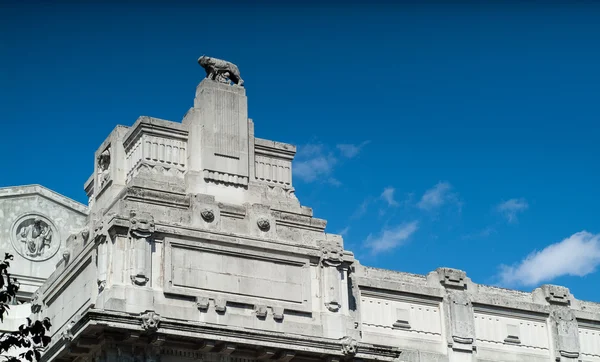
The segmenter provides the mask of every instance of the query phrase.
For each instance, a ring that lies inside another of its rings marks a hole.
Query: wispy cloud
[[[506,218],[509,223],[513,223],[517,221],[517,215],[528,209],[529,206],[526,200],[522,198],[515,198],[505,201],[496,206],[496,210],[502,214]]]
[[[338,232],[337,234],[341,235],[343,237],[347,237],[350,229],[350,227],[348,226]]]
[[[327,153],[323,145],[319,144],[308,144],[300,147],[297,153],[297,159],[293,164],[293,168],[294,176],[299,178],[305,182],[327,181],[333,184],[339,184],[339,181],[330,176],[337,161],[336,157],[332,153]]]
[[[308,183],[317,182],[325,182],[335,186],[339,186],[343,183],[332,175],[334,168],[339,165],[342,158],[352,159],[359,154],[362,149],[370,141],[366,141],[358,145],[348,144],[337,144],[335,150],[320,143],[312,143],[299,146],[293,165],[293,175],[303,181]]]
[[[585,231],[574,234],[564,240],[550,245],[540,251],[534,251],[518,264],[511,266],[502,265],[499,276],[501,284],[505,286],[534,286],[544,282],[548,282],[560,276],[584,276],[595,271],[600,263],[600,234],[594,235]]]
[[[371,198],[368,198],[364,200],[354,212],[351,216],[352,219],[356,219],[360,218],[366,213],[371,202]]]
[[[374,254],[391,250],[399,246],[407,240],[413,234],[418,230],[418,221],[413,221],[411,222],[402,224],[392,228],[386,228],[381,231],[379,235],[375,236],[371,234],[367,237],[364,245]]]
[[[425,192],[418,203],[417,202],[417,207],[423,210],[431,211],[441,208],[444,204],[451,203],[456,203],[460,208],[461,204],[457,194],[452,191],[452,185],[447,182],[440,182],[433,187]]]
[[[486,238],[495,233],[496,233],[496,228],[490,226],[470,234],[463,235],[462,238],[467,240],[476,239],[481,239]]]
[[[349,158],[353,158],[357,156],[361,151],[363,147],[370,143],[370,141],[365,141],[357,145],[353,144],[339,144],[336,146],[339,151],[343,157]]]
[[[396,188],[390,187],[386,187],[380,196],[380,198],[384,200],[388,205],[389,206],[398,206],[398,202],[394,199],[395,189]]]

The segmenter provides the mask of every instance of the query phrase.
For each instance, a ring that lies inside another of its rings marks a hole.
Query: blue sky
[[[442,265],[463,269],[476,282],[529,290],[547,282],[568,286],[577,298],[600,301],[600,246],[597,208],[600,200],[599,139],[600,30],[596,5],[564,5],[558,2],[535,5],[463,3],[451,6],[425,2],[366,6],[356,2],[282,6],[264,1],[253,6],[238,4],[235,10],[183,2],[168,6],[155,2],[100,5],[87,4],[41,5],[0,3],[0,103],[1,107],[0,186],[38,183],[84,203],[83,183],[92,172],[94,151],[116,124],[131,125],[141,114],[179,122],[192,104],[195,88],[205,74],[196,61],[202,53],[236,62],[246,83],[250,116],[255,122],[257,136],[298,145],[293,178],[300,202],[313,208],[316,217],[328,219],[328,232],[344,233],[346,246],[366,265],[424,274]]]

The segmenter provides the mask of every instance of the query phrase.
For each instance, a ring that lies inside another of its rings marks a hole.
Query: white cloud
[[[301,158],[307,158],[320,155],[324,153],[324,146],[321,144],[305,144],[305,145],[298,147],[298,150],[296,154],[296,157]]]
[[[336,162],[334,158],[323,156],[319,156],[307,160],[295,162],[293,166],[294,175],[306,182],[312,182],[317,180],[321,176],[329,176]]]
[[[410,236],[418,230],[418,221],[414,221],[402,224],[396,227],[385,229],[377,236],[370,234],[365,242],[365,246],[370,249],[373,254],[375,254],[393,249],[405,242]]]
[[[514,198],[507,201],[501,203],[495,208],[501,213],[502,213],[509,223],[513,223],[517,221],[517,214],[527,210],[529,206],[525,199],[521,198],[520,199]]]
[[[392,187],[386,187],[380,196],[380,198],[387,202],[388,206],[398,206],[398,203],[394,198],[395,189]]]
[[[313,182],[320,181],[328,183],[334,186],[340,186],[342,183],[337,179],[331,176],[334,168],[339,162],[340,156],[346,158],[352,158],[359,154],[361,150],[370,141],[366,141],[358,145],[348,144],[339,144],[336,146],[339,151],[340,155],[336,155],[329,148],[322,144],[318,143],[306,144],[299,147],[296,154],[296,158],[293,163],[293,175],[305,182]]]
[[[293,175],[306,182],[313,182],[320,179],[324,179],[332,184],[336,185],[340,182],[330,176],[337,160],[334,156],[325,152],[323,145],[319,144],[308,144],[300,147],[297,153],[298,160],[293,163]]]
[[[336,146],[342,155],[343,156],[347,158],[352,158],[358,155],[364,146],[371,142],[369,141],[365,141],[358,145],[350,144],[339,144]]]
[[[460,206],[457,194],[451,192],[452,188],[451,184],[447,182],[440,182],[424,193],[421,199],[417,204],[417,207],[423,210],[432,211],[439,208],[445,204],[450,202],[455,203]]]
[[[584,276],[595,271],[600,263],[600,234],[594,235],[585,231],[574,234],[564,240],[550,245],[540,251],[534,251],[518,264],[511,266],[502,265],[499,276],[502,285],[509,286],[531,286],[550,281],[561,276]]]

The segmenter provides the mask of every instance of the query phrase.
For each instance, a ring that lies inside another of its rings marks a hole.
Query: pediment
[[[3,199],[12,198],[10,199],[19,198],[24,198],[34,196],[38,196],[51,201],[82,215],[87,216],[89,211],[87,206],[40,185],[26,185],[24,186],[16,186],[0,188],[0,203]]]

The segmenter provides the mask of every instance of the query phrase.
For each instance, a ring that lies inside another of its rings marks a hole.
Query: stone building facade
[[[296,148],[291,145],[255,137],[253,121],[248,118],[246,91],[240,84],[228,84],[226,68],[220,68],[198,84],[194,104],[179,123],[141,116],[131,127],[117,126],[96,151],[94,172],[84,186],[89,199],[87,208],[38,186],[0,190],[2,221],[2,246],[22,255],[32,278],[31,307],[35,318],[50,317],[54,334],[43,361],[162,361],[282,362],[325,361],[540,361],[600,361],[600,304],[576,300],[565,287],[545,285],[529,293],[474,284],[463,271],[442,267],[424,276],[365,267],[344,246],[342,236],[325,233],[326,221],[313,216],[313,210],[300,204],[294,193],[291,168]],[[38,220],[38,232],[26,228]],[[49,242],[43,238],[49,228],[53,234]]]

